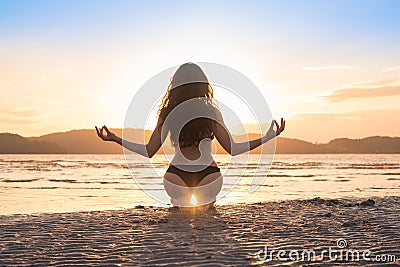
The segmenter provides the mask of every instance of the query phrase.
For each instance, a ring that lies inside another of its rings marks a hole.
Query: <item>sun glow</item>
[[[192,193],[191,200],[190,201],[193,206],[196,206],[197,204],[197,199],[195,195],[193,194]]]

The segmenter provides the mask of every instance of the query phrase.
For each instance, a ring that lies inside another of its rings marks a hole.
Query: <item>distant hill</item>
[[[55,154],[66,153],[68,152],[55,143],[50,142],[46,141],[40,141],[30,138],[25,138],[19,135],[15,134],[4,133],[0,133],[0,154],[23,154],[27,153],[38,154]]]
[[[44,154],[56,153],[79,154],[117,154],[123,152],[122,148],[117,144],[110,142],[104,142],[98,138],[94,129],[83,129],[65,132],[53,133],[37,137],[23,137],[19,135],[7,133],[0,134],[0,154],[6,154],[31,153]],[[276,154],[316,154],[339,153],[400,153],[400,137],[388,137],[374,136],[360,139],[350,139],[346,138],[336,139],[324,144],[316,144],[301,140],[289,138],[279,137],[276,143]],[[151,132],[138,129],[130,129],[128,134],[124,133],[131,141],[143,143],[149,139]],[[217,149],[217,153],[225,153],[221,146],[216,141]],[[164,146],[167,153],[172,153],[173,149],[168,144]],[[121,137],[122,129],[110,129]],[[245,139],[247,136],[234,136],[235,140],[239,141]],[[260,136],[256,134],[248,134],[249,139],[254,139]],[[262,152],[260,147],[250,152],[256,154]],[[264,147],[272,144],[267,143]],[[158,153],[162,153],[161,149]]]
[[[84,129],[80,130],[74,130],[66,132],[53,133],[37,137],[30,138],[39,141],[44,141],[54,143],[58,145],[69,154],[114,154],[123,153],[122,147],[113,142],[103,142],[97,135],[95,129]],[[134,142],[143,143],[149,140],[151,133],[149,130],[135,129],[129,129],[124,133],[128,140]],[[122,129],[109,129],[121,138],[122,134]],[[173,148],[167,152],[173,152]],[[162,149],[158,152],[161,153]]]
[[[111,142],[105,142],[100,139],[97,135],[95,130],[83,129],[85,130],[74,130],[66,132],[53,133],[37,137],[29,138],[34,140],[50,142],[56,144],[69,154],[115,154],[122,153],[122,148],[115,143]],[[113,131],[118,135],[121,136],[122,130],[120,129],[109,129]]]
[[[353,151],[357,151],[357,153],[400,153],[400,137],[389,137],[373,136],[361,139],[355,139],[357,140],[347,138],[335,139],[331,141],[325,145],[326,150],[331,150],[336,152],[334,153],[352,153]]]

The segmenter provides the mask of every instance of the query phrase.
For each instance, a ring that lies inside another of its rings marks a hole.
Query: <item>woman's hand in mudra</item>
[[[285,122],[286,122],[282,117],[281,120],[281,124],[280,126],[276,120],[273,120],[271,124],[269,129],[266,134],[268,136],[277,136],[281,134],[281,132],[283,132],[285,128]],[[274,130],[274,125],[276,126],[276,130]]]
[[[117,136],[113,133],[105,126],[104,126],[99,129],[97,128],[99,127],[95,126],[96,131],[98,136],[104,141],[116,141],[117,137]]]

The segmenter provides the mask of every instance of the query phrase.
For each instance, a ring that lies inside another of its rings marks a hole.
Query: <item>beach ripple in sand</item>
[[[330,200],[318,198],[307,200],[300,200],[219,206],[213,212],[182,212],[166,208],[141,207],[116,211],[83,212],[0,216],[0,266],[22,265],[83,265],[132,266],[156,265],[165,266],[246,266],[250,265],[263,266],[278,266],[282,264],[297,266],[344,265],[344,262],[309,262],[305,261],[283,262],[276,257],[271,260],[261,261],[256,256],[258,251],[266,245],[272,250],[295,250],[312,249],[319,251],[336,246],[336,241],[343,237],[347,242],[347,249],[372,250],[372,255],[381,254],[397,254],[397,262],[392,264],[399,264],[400,255],[399,212],[400,197],[386,197],[373,200],[359,199],[338,199]],[[374,262],[350,262],[350,265],[374,265]]]

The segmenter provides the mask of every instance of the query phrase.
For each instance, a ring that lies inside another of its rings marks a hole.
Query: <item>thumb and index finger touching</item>
[[[107,135],[111,133],[109,129],[104,125],[105,126],[103,126],[99,129],[96,125],[95,127],[97,135],[101,138],[104,138],[105,137],[104,132],[104,130],[107,134]]]

